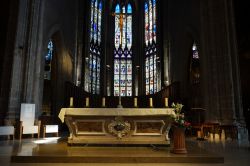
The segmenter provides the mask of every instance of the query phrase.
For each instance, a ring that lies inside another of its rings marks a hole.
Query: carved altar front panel
[[[125,108],[121,109],[111,108],[110,109],[104,108],[103,109],[99,108],[98,109],[92,108],[86,108],[78,109],[71,108],[62,110],[61,111],[63,115],[59,115],[64,118],[70,132],[70,135],[68,139],[68,144],[169,144],[168,135],[168,131],[170,127],[171,121],[171,115],[174,115],[174,111],[171,109],[147,109]]]

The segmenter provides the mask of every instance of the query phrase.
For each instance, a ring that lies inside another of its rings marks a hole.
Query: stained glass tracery
[[[193,54],[193,59],[199,59],[199,56],[196,44],[195,42],[192,47],[192,51],[193,53],[192,56]]]
[[[90,29],[90,42],[89,57],[85,59],[88,66],[88,71],[86,75],[85,76],[85,90],[93,94],[100,94],[100,75],[101,55],[101,37],[102,23],[101,25],[102,19],[102,12],[103,8],[102,1],[100,0],[91,0],[91,19],[90,24],[91,22]]]
[[[145,38],[145,85],[146,95],[153,94],[159,91],[160,89],[159,83],[160,79],[160,77],[157,71],[159,68],[157,64],[158,62],[159,57],[157,56],[156,37],[156,32],[157,28],[156,23],[157,19],[156,14],[156,0],[146,0],[144,6],[144,10],[145,24],[144,28]]]
[[[124,6],[120,6],[120,4],[117,4],[115,8],[115,33],[114,42],[115,46],[114,55],[114,96],[132,96],[132,48],[131,50],[132,44],[132,8],[131,4],[128,4]]]
[[[44,75],[44,79],[51,80],[51,66],[53,55],[53,53],[54,45],[51,39],[50,39],[47,46],[47,54],[45,56],[45,60]]]

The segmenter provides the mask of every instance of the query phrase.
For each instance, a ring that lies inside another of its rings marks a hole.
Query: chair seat
[[[35,134],[39,132],[39,126],[23,126],[23,132],[21,133],[26,134]]]
[[[58,131],[58,125],[45,125],[45,132],[48,133],[57,133]]]
[[[14,129],[15,131],[14,127],[15,126],[0,126],[0,135],[14,135]]]

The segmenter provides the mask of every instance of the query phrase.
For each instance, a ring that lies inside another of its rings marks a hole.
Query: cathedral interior
[[[156,113],[171,111],[172,103],[180,103],[184,105],[182,110],[185,115],[185,121],[190,122],[192,127],[190,131],[186,130],[186,135],[204,139],[210,131],[215,135],[224,132],[224,137],[239,141],[249,139],[250,117],[250,79],[249,75],[250,67],[250,13],[247,1],[224,0],[61,0],[10,0],[1,2],[0,9],[1,24],[0,29],[0,144],[0,163],[4,153],[10,155],[17,154],[20,148],[32,150],[32,155],[47,154],[74,153],[73,148],[67,145],[64,138],[63,144],[59,143],[47,146],[46,152],[41,152],[46,146],[33,145],[37,148],[28,146],[35,140],[24,139],[21,143],[22,134],[25,128],[17,128],[23,125],[22,118],[23,104],[31,104],[35,115],[27,115],[26,119],[33,118],[43,126],[50,125],[58,127],[60,137],[68,137],[68,144],[72,136],[72,127],[77,126],[79,130],[105,130],[105,119],[111,121],[107,115],[111,112],[118,115],[108,126],[109,133],[107,139],[111,144],[119,142],[111,134],[116,134],[118,139],[126,141],[128,131],[135,126],[137,130],[145,122],[152,132],[157,125],[148,125],[149,121],[155,123],[162,119],[160,136],[168,141],[168,133],[163,135],[162,129],[169,128],[165,126],[167,122],[164,115]],[[234,142],[226,142],[229,146],[214,144],[208,141],[198,142],[194,141],[188,144],[188,152],[192,155],[198,151],[192,146],[200,147],[202,143],[203,148],[224,155],[226,165],[238,165],[237,156],[242,155],[241,164],[249,165],[249,149],[238,149],[239,145],[234,146]],[[151,149],[143,147],[131,147],[129,151],[119,150],[125,147],[110,147],[112,152],[99,150],[91,151],[92,147],[86,147],[81,149],[86,154],[93,152],[98,158],[84,159],[84,161],[102,162],[98,155],[102,153],[110,153],[114,163],[121,163],[124,156],[133,154],[132,158],[127,158],[132,162],[140,160],[135,155],[144,155],[142,161],[146,161],[148,157],[153,157]],[[85,111],[91,115],[98,115],[96,119],[79,120],[69,125],[70,118],[66,119],[67,125],[59,118],[64,109],[71,111],[73,115],[77,113],[81,115]],[[158,136],[154,132],[152,136],[143,138],[144,130],[134,134],[133,138],[138,137],[138,141],[150,142]],[[14,143],[4,142],[2,136],[12,128]],[[141,117],[132,124],[121,118],[137,114]],[[165,156],[165,151],[160,151],[151,144],[153,151]],[[223,163],[224,159],[214,155],[219,163]],[[35,157],[22,160],[37,162]],[[7,131],[3,130],[4,126],[8,127],[15,126]],[[200,162],[207,163],[207,160],[201,157]],[[94,121],[103,118],[94,126]],[[75,162],[74,157],[65,156]],[[43,131],[37,130],[38,137]],[[136,153],[141,148],[147,150]],[[94,134],[104,135],[98,131]],[[198,150],[202,157],[204,152]],[[17,155],[15,160],[21,160]],[[157,115],[156,121],[154,116],[145,115]],[[152,158],[153,163],[158,160]],[[177,156],[171,155],[172,159]],[[157,162],[166,161],[162,159]],[[10,163],[8,158],[7,165]]]
[[[86,108],[85,98],[89,98],[89,108],[102,108],[102,99],[105,98],[107,108],[116,108],[120,103],[125,108],[134,108],[134,98],[138,99],[138,108],[149,108],[149,99],[153,98],[154,108],[165,108],[165,98],[167,98],[170,108],[172,102],[178,102],[183,104],[186,119],[192,124],[203,123],[214,123],[222,125],[235,126],[239,133],[250,127],[250,79],[249,75],[250,63],[250,37],[247,4],[234,0],[105,0],[35,0],[11,0],[2,2],[1,11],[0,78],[0,126],[10,124],[15,125],[19,122],[21,103],[35,103],[35,117],[44,123],[53,124],[59,124],[59,131],[67,131],[67,127],[61,123],[58,117],[61,108],[68,108],[71,104],[69,98],[73,98],[73,108]]]

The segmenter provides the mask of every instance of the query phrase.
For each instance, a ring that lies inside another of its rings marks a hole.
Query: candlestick
[[[149,98],[149,100],[150,104],[149,102],[151,109],[153,106],[153,99],[151,98]]]
[[[105,107],[105,97],[103,97],[102,100],[102,107]]]
[[[168,98],[165,98],[165,107],[168,107]]]
[[[134,101],[134,107],[138,107],[137,102],[137,98],[135,96]]]
[[[70,97],[70,107],[73,107],[73,97]]]
[[[89,107],[89,97],[86,97],[85,102],[85,106],[88,107]]]

